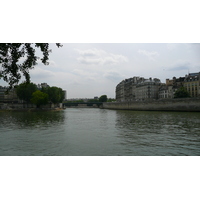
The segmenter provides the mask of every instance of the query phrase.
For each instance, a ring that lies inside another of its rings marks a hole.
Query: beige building
[[[162,84],[159,89],[158,96],[159,99],[170,99],[174,98],[174,93],[175,95],[176,90],[183,86],[185,78],[186,77],[178,77],[180,78],[173,77],[173,79],[169,80],[171,79],[166,79],[166,84]]]
[[[140,81],[139,82],[136,86],[136,100],[155,99],[158,99],[158,91],[161,84],[160,79],[154,78],[155,79],[150,78],[149,79],[145,79]]]
[[[158,90],[161,83],[159,79],[156,78],[152,79],[153,78],[146,79],[142,77],[135,77],[127,79],[126,79],[122,81],[117,85],[116,90],[116,100],[119,102],[124,102],[138,100],[153,99],[157,99],[158,97]]]
[[[200,72],[198,73],[191,73],[187,75],[184,77],[178,77],[180,78],[173,77],[173,79],[166,79],[166,84],[160,82],[160,80],[156,78],[152,79],[153,78],[146,79],[142,77],[135,77],[127,79],[124,80],[119,83],[116,88],[116,101],[120,102],[124,102],[137,100],[154,99],[170,99],[174,98],[174,95],[177,90],[182,87],[185,87],[190,94],[191,97],[200,97]]]
[[[186,88],[189,93],[191,97],[200,97],[200,72],[198,73],[191,73],[187,75],[186,76],[184,82],[184,84],[183,84],[185,88]]]
[[[174,98],[174,94],[177,89],[172,86],[173,85],[167,85],[169,86],[165,85],[163,85],[159,88],[158,97],[160,99],[170,99]]]

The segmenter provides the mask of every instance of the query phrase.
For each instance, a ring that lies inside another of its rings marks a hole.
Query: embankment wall
[[[186,98],[188,99],[176,99],[162,100],[142,101],[123,102],[119,102],[103,103],[103,108],[108,109],[127,110],[132,110],[151,111],[189,111],[200,112],[200,99],[190,99]]]
[[[36,107],[37,106],[33,104],[19,103],[0,103],[0,110],[24,110],[35,109]],[[52,104],[50,103],[46,105],[42,105],[41,108],[44,109],[53,109],[59,107],[61,108],[62,106],[62,104]]]

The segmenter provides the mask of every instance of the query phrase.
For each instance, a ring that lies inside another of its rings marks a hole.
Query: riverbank
[[[181,111],[196,112],[200,112],[200,99],[198,98],[193,99],[191,98],[185,98],[181,99],[164,99],[147,101],[141,101],[123,102],[119,102],[103,103],[103,108],[108,109],[123,110],[150,111]]]
[[[46,111],[58,111],[63,110],[63,109],[62,105],[49,104],[42,106],[39,108],[38,109],[35,105],[31,104],[13,103],[0,103],[0,111],[22,111],[29,112]]]
[[[48,108],[50,109],[44,108],[35,108],[29,109],[25,108],[23,109],[0,109],[0,112],[39,112],[54,111],[61,111],[65,109],[63,108]]]

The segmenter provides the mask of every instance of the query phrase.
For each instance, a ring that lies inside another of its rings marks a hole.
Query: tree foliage
[[[17,84],[21,78],[22,73],[26,80],[26,82],[30,82],[30,78],[29,71],[30,69],[34,68],[35,64],[36,66],[39,59],[41,60],[43,64],[48,65],[49,54],[51,51],[49,48],[49,43],[0,43],[0,78],[3,78],[4,81],[8,82],[8,83],[11,89],[15,84]],[[35,54],[36,49],[40,49],[44,57],[40,58]],[[59,43],[55,44],[59,47],[63,46]]]
[[[178,89],[177,90],[174,95],[174,98],[185,98],[190,97],[190,95],[186,88],[184,87],[182,87]]]
[[[90,99],[86,102],[90,103],[99,102],[99,100],[97,99]]]
[[[107,102],[107,95],[103,95],[99,98],[99,102]]]
[[[40,91],[41,90],[38,90],[36,91],[32,94],[31,103],[35,104],[39,109],[40,105],[44,105],[48,103],[48,94],[45,93]]]
[[[64,99],[64,93],[62,89],[62,88],[57,87],[53,86],[54,87],[50,87],[44,88],[44,87],[40,90],[43,92],[48,94],[49,98],[50,101],[55,104],[56,103],[61,103]]]
[[[115,102],[117,100],[113,98],[109,98],[108,97],[107,102]]]
[[[37,89],[37,88],[36,84],[32,83],[28,83],[24,82],[25,83],[21,83],[18,87],[17,85],[16,91],[18,98],[27,102],[28,103],[30,103],[30,101],[32,97],[32,93],[36,91]]]

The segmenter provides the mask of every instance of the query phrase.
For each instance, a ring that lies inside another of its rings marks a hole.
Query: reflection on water
[[[0,112],[0,155],[63,155],[65,156],[70,155],[74,156],[107,155],[133,155],[131,156],[144,155],[200,155],[200,113],[180,112],[156,112],[134,111],[121,111],[101,109],[85,108],[69,108],[64,111],[56,112]]]
[[[32,128],[36,128],[41,125],[42,126],[50,126],[54,124],[61,123],[64,121],[64,115],[59,115],[61,114],[57,112],[53,112],[49,111],[49,112],[9,112],[0,112],[1,126],[3,126],[13,128],[22,128],[28,128],[26,129]],[[8,123],[9,121],[9,125]]]
[[[127,152],[128,150],[131,155],[133,148],[136,155],[200,155],[200,113],[174,112],[156,112],[134,111],[117,111],[116,127],[119,131],[119,136],[122,140],[122,144],[126,146]]]
[[[1,123],[0,128],[0,155],[52,155],[52,152],[56,150],[56,148],[60,148],[58,145],[62,136],[62,129],[57,130],[59,125],[63,124],[65,117],[63,112],[0,112],[0,119]],[[56,132],[59,139],[54,136]]]

